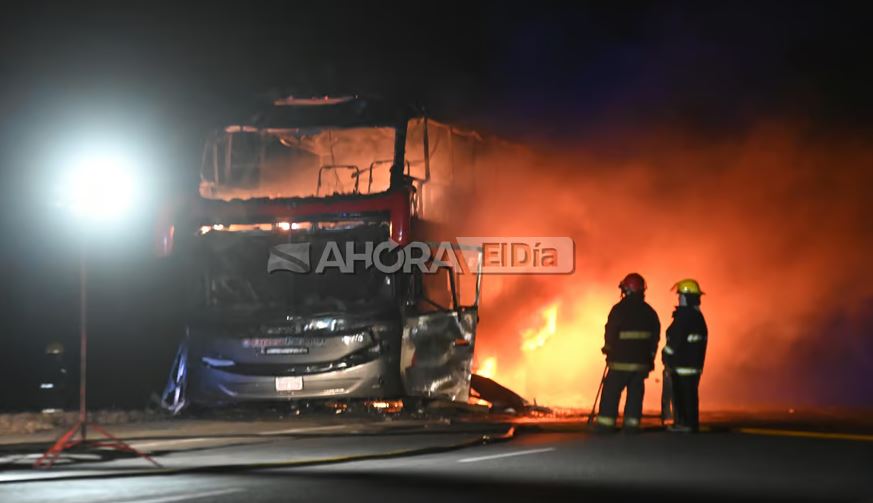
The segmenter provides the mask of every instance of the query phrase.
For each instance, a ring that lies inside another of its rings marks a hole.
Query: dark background
[[[146,164],[155,181],[140,213],[119,229],[92,229],[92,287],[92,394],[95,405],[137,406],[161,386],[177,338],[171,316],[156,317],[156,313],[174,312],[174,290],[163,278],[172,265],[151,259],[150,216],[163,198],[195,189],[201,145],[207,131],[250,109],[256,102],[285,92],[306,95],[358,92],[401,97],[426,104],[435,116],[518,140],[558,144],[608,136],[608,132],[665,122],[707,135],[723,135],[763,116],[813,117],[817,129],[869,132],[872,124],[871,9],[848,2],[791,2],[725,3],[623,2],[568,4],[544,2],[426,2],[297,2],[212,2],[195,5],[143,3],[32,3],[5,6],[0,23],[0,151],[3,207],[0,216],[0,409],[26,407],[44,344],[53,338],[64,341],[73,360],[77,341],[78,244],[83,230],[49,204],[53,173],[60,170],[59,151],[82,135],[133,136],[148,155]],[[852,326],[869,333],[870,315]]]

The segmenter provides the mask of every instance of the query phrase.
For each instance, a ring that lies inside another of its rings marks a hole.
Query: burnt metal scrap
[[[414,396],[447,398],[454,401],[467,401],[469,397],[470,379],[475,338],[476,312],[454,312],[449,317],[440,312],[423,315],[413,320],[404,327],[402,339],[402,361],[411,363],[404,370],[404,383],[407,393]],[[414,356],[414,365],[411,360]]]
[[[471,387],[479,398],[490,403],[493,410],[500,411],[510,409],[519,412],[526,410],[530,404],[521,396],[491,379],[474,373],[471,377]]]

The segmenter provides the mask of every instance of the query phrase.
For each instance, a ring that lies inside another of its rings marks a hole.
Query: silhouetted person
[[[610,311],[605,329],[605,344],[602,350],[606,356],[608,371],[604,381],[599,411],[596,421],[597,427],[601,430],[610,431],[615,428],[621,392],[627,387],[623,425],[626,430],[639,431],[644,393],[644,381],[654,367],[654,360],[660,336],[660,323],[657,314],[645,301],[646,284],[644,278],[636,273],[630,273],[619,283],[622,299]]]
[[[667,341],[662,353],[662,361],[670,376],[675,412],[674,424],[668,430],[676,432],[697,432],[699,427],[699,405],[698,388],[704,364],[708,335],[708,331],[704,317],[700,310],[700,300],[703,293],[696,280],[686,279],[675,284],[673,288],[678,294],[678,305],[673,313],[673,320],[666,332]]]

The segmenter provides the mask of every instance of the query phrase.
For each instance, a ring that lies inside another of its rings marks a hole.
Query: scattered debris
[[[503,413],[528,415],[533,414],[539,415],[552,413],[550,409],[529,403],[521,396],[509,389],[488,378],[474,373],[471,378],[471,387],[479,404],[484,401],[491,404],[491,411]]]
[[[0,435],[13,434],[26,434],[52,430],[61,427],[68,427],[74,424],[78,418],[78,411],[54,411],[49,413],[31,412],[0,414]],[[134,423],[165,418],[164,413],[148,410],[113,410],[100,410],[89,413],[89,420],[103,425]]]

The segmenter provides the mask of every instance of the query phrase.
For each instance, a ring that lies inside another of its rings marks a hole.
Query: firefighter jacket
[[[689,375],[700,374],[703,368],[707,344],[708,331],[703,315],[697,307],[687,306],[680,306],[675,309],[672,322],[666,331],[666,344],[662,352],[662,360],[665,366],[680,375]]]
[[[613,307],[609,314],[605,330],[605,345],[603,350],[607,357],[607,364],[610,369],[619,370],[649,372],[654,368],[654,360],[660,336],[660,324],[658,316],[651,306],[647,304],[642,296],[633,294],[625,297]]]

